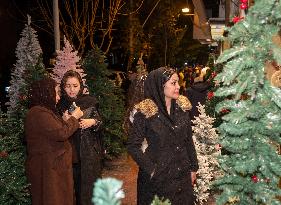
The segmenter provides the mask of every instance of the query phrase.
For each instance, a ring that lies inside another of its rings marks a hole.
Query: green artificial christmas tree
[[[219,126],[220,140],[220,145],[230,153],[221,157],[220,161],[220,165],[225,175],[215,183],[222,192],[217,200],[217,204],[221,205],[228,204],[239,204],[244,205],[257,204],[281,204],[277,197],[281,195],[281,190],[278,186],[279,180],[281,176],[281,156],[278,154],[276,146],[281,143],[281,89],[277,87],[272,86],[266,77],[265,72],[265,63],[275,61],[281,66],[281,46],[273,40],[276,36],[280,35],[281,17],[281,0],[255,0],[254,4],[249,10],[244,20],[240,21],[230,28],[227,40],[232,44],[231,48],[223,52],[217,62],[222,63],[224,67],[222,73],[218,74],[216,80],[223,85],[215,92],[215,96],[220,96],[226,98],[216,106],[216,111],[219,112],[223,109],[228,109],[230,112],[223,116],[223,123]]]
[[[95,96],[96,96],[99,102],[99,109],[103,122],[103,126],[104,128],[102,132],[103,138],[105,145],[106,150],[108,155],[117,155],[124,151],[124,142],[126,138],[124,135],[123,127],[122,126],[125,112],[125,108],[124,95],[120,87],[115,86],[113,82],[107,77],[112,73],[107,69],[107,65],[105,62],[106,59],[104,54],[98,47],[88,52],[83,62],[83,66],[87,75],[86,78],[89,91]]]
[[[31,28],[31,20],[29,15],[28,17],[28,22],[22,32],[21,37],[17,45],[16,52],[17,61],[11,75],[12,77],[9,92],[8,112],[7,115],[1,114],[0,119],[0,204],[10,205],[19,204],[31,204],[30,196],[28,190],[28,185],[25,173],[24,163],[25,159],[25,147],[23,143],[24,139],[24,120],[28,107],[28,92],[32,82],[41,78],[46,74],[42,58],[42,51],[38,41],[36,31]]]
[[[25,204],[31,204],[30,196],[28,190],[28,184],[26,179],[25,172],[24,163],[25,159],[24,155],[25,151],[24,147],[22,143],[23,129],[23,121],[13,118],[8,118],[1,114],[0,123],[0,204],[6,205]]]
[[[212,72],[211,71],[211,75],[208,80],[208,81],[210,84],[210,89],[208,93],[207,94],[207,98],[205,103],[206,109],[206,113],[215,119],[214,122],[213,126],[216,127],[218,127],[222,122],[222,116],[230,111],[224,109],[219,112],[217,112],[215,111],[215,107],[218,103],[223,101],[225,98],[221,96],[215,96],[214,94],[216,90],[220,88],[220,84],[215,80],[216,75],[222,71],[221,65],[217,64],[216,66],[211,68]]]

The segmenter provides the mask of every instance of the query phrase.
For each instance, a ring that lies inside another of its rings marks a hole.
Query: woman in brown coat
[[[78,129],[79,125],[78,119],[83,115],[83,113],[78,106],[70,116],[68,113],[64,113],[63,118],[58,115],[56,109],[56,103],[58,102],[59,98],[58,92],[59,88],[54,80],[49,78],[46,78],[34,83],[31,88],[30,98],[31,102],[30,109],[27,114],[25,121],[25,133],[27,144],[27,150],[26,171],[28,180],[30,184],[33,205],[73,205],[73,189],[72,166],[72,157],[71,146],[67,139]]]

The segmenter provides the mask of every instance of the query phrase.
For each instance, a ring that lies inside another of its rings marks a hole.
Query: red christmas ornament
[[[229,113],[231,111],[228,109],[222,109],[220,112],[224,114]]]
[[[254,183],[257,183],[259,180],[257,176],[255,175],[254,174],[251,178]]]
[[[213,73],[212,71],[211,78],[215,78],[217,75],[218,74],[214,71]]]
[[[233,23],[237,23],[245,18],[243,17],[241,17],[235,16],[232,20]]]
[[[248,0],[240,0],[241,3],[246,4],[248,3]]]
[[[243,3],[240,5],[240,9],[244,10],[248,8],[247,4]]]
[[[26,95],[21,95],[20,94],[19,99],[24,101],[25,99],[26,101],[27,97]]]
[[[1,151],[0,154],[0,158],[4,158],[8,157],[8,153],[5,151]]]
[[[208,100],[212,99],[214,96],[214,92],[210,91],[209,93],[208,91],[207,98]]]
[[[236,23],[240,21],[240,17],[235,16],[232,20],[233,23]]]

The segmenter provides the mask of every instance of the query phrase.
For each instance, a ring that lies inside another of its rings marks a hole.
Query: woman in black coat
[[[97,103],[95,98],[89,95],[83,95],[83,83],[79,73],[72,70],[65,73],[62,79],[60,87],[61,87],[61,99],[58,104],[58,107],[61,113],[67,112],[74,102],[80,107],[84,114],[79,123],[80,127],[73,135],[70,139],[72,145],[73,155],[73,171],[76,205],[91,205],[92,192],[94,183],[98,178],[101,178],[102,164],[101,166],[102,150],[102,146],[100,134],[101,119],[97,109]]]
[[[137,201],[138,205],[147,205],[151,203],[155,195],[169,199],[173,205],[193,205],[195,199],[192,187],[196,179],[196,172],[198,168],[197,158],[192,137],[189,112],[192,106],[186,97],[179,95],[179,91],[180,87],[178,83],[179,78],[174,69],[162,67],[149,73],[144,85],[144,94],[146,99],[135,106],[131,116],[132,125],[130,131],[128,141],[128,151],[139,166],[137,189],[138,198]],[[147,145],[143,146],[143,141],[147,141]]]

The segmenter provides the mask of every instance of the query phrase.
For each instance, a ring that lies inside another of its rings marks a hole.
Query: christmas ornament
[[[254,174],[251,178],[254,183],[257,183],[259,180],[257,176],[255,175]]]
[[[279,70],[274,73],[273,74],[271,78],[271,85],[276,87],[281,88],[281,70]]]
[[[207,98],[208,100],[212,99],[214,96],[214,92],[210,91],[209,93],[208,91]]]
[[[211,78],[215,78],[217,75],[218,74],[214,71],[213,73],[212,71]]]
[[[246,4],[248,3],[248,0],[240,0],[241,3]]]
[[[228,109],[222,109],[220,112],[223,114],[229,113],[231,111]]]
[[[19,98],[21,101],[25,101],[27,98],[27,96],[25,95],[20,95]]]
[[[241,17],[235,16],[232,20],[233,23],[237,23],[245,18],[243,17]]]
[[[240,6],[240,9],[244,10],[248,8],[247,4],[242,3]]]
[[[4,158],[8,157],[8,153],[5,151],[1,151],[0,154],[0,158]]]

